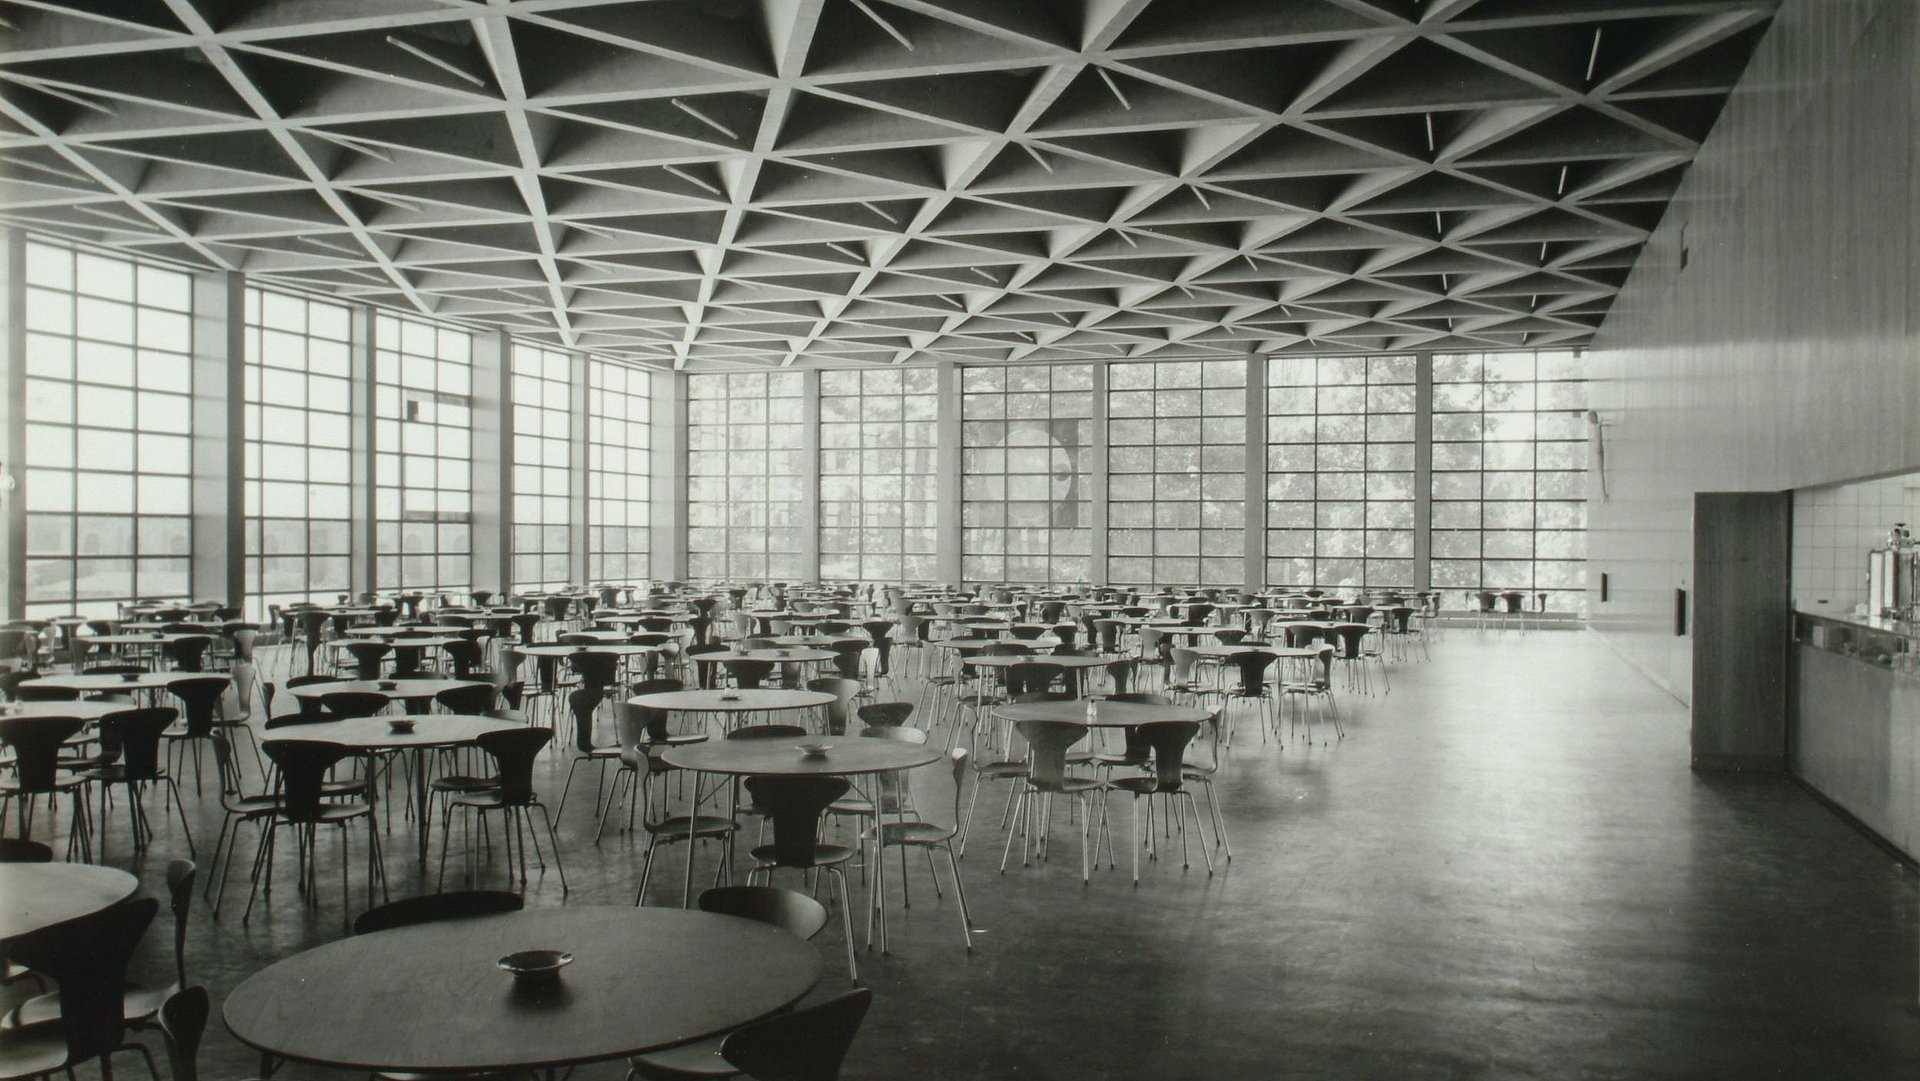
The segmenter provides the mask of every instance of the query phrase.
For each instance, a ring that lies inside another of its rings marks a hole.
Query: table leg
[[[425,747],[414,747],[413,773],[416,814],[418,829],[418,860],[423,870],[428,858],[430,843],[430,805],[426,770]]]
[[[698,811],[701,801],[701,793],[702,773],[695,771],[692,799],[689,807],[686,843],[687,848],[683,886],[683,909],[691,908],[691,890]]]

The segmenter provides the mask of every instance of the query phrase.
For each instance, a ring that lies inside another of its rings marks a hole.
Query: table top
[[[388,637],[409,632],[424,632],[428,634],[448,634],[461,632],[470,629],[457,625],[416,625],[412,626],[391,626],[353,627],[346,630],[346,635],[356,637]]]
[[[441,647],[463,641],[462,637],[429,636],[414,638],[393,638],[377,640],[376,644],[386,644],[398,649],[432,648]],[[338,638],[327,641],[323,644],[330,648],[343,648],[361,643],[361,639],[350,639]]]
[[[477,715],[432,714],[409,718],[417,723],[413,731],[406,733],[395,731],[386,718],[361,718],[280,726],[265,734],[263,742],[306,741],[331,743],[363,750],[381,750],[414,747],[450,746],[474,742],[484,732],[523,727],[522,722]]]
[[[661,652],[666,648],[666,644],[638,645],[620,641],[583,646],[554,644],[510,647],[522,655],[536,657],[563,657],[579,654],[597,654],[619,656],[629,656]]]
[[[792,635],[776,636],[771,639],[780,646],[788,647],[827,646],[835,643],[856,641],[865,642],[870,640],[863,634],[848,633],[843,635]]]
[[[408,699],[417,700],[431,698],[443,690],[488,685],[483,681],[443,679],[403,679],[378,681],[356,680],[343,680],[305,685],[290,689],[297,698],[322,698],[328,694],[346,692],[385,694],[389,699]],[[385,683],[393,686],[380,686]]]
[[[109,714],[128,711],[131,707],[125,702],[99,701],[76,701],[63,702],[57,701],[31,701],[10,703],[6,715],[17,716],[52,716],[71,717],[86,721],[94,721]]]
[[[160,689],[180,680],[213,676],[220,677],[223,673],[167,671],[160,672],[134,673],[132,680],[118,674],[53,674],[43,675],[34,681],[38,686],[77,690],[87,692]]]
[[[1319,649],[1290,647],[1269,643],[1240,643],[1226,644],[1198,645],[1191,647],[1192,652],[1205,657],[1226,658],[1241,652],[1260,651],[1271,653],[1281,658],[1297,659],[1315,657],[1320,653]]]
[[[1061,639],[1052,635],[1044,635],[1033,639],[1000,638],[988,639],[932,639],[929,643],[937,648],[959,648],[972,645],[999,644],[1014,644],[1023,645],[1036,649],[1057,647],[1063,644]]]
[[[944,758],[941,747],[886,739],[841,736],[818,740],[773,738],[717,740],[668,747],[661,757],[671,765],[701,772],[741,775],[769,774],[790,775],[854,775],[897,771],[925,765]],[[800,742],[826,743],[830,748],[824,755],[805,755],[799,749]]]
[[[995,716],[1011,721],[1031,720],[1062,721],[1098,727],[1128,727],[1145,723],[1178,721],[1203,722],[1211,715],[1209,711],[1186,705],[1167,705],[1097,700],[1097,716],[1090,720],[1087,715],[1087,700],[1024,703],[998,706],[993,712]]]
[[[1116,659],[1107,657],[1074,655],[1056,656],[1049,654],[1017,655],[978,655],[966,658],[964,664],[981,667],[1010,667],[1023,663],[1042,663],[1069,669],[1088,669],[1105,666]]]
[[[6,899],[0,906],[0,941],[9,940],[56,924],[95,913],[134,895],[140,886],[136,877],[124,871],[96,865],[55,862],[43,864],[0,864],[0,896]]]
[[[496,916],[428,923],[344,939],[284,959],[249,977],[225,1000],[224,1023],[243,1044],[285,1058],[353,1071],[460,1071],[520,1070],[621,1058],[725,1032],[789,1006],[817,984],[823,968],[816,948],[779,928],[731,916],[669,908],[571,905]],[[550,990],[528,991],[495,965],[498,958],[522,949],[570,950],[575,958]]]
[[[703,662],[721,662],[731,660],[763,661],[782,663],[796,663],[830,661],[834,659],[835,654],[824,650],[797,648],[763,649],[733,650],[695,655],[696,659]]]
[[[836,700],[834,695],[824,692],[767,688],[727,691],[703,689],[661,692],[636,696],[626,699],[629,704],[667,710],[702,712],[748,712],[805,709],[826,705]],[[732,699],[722,699],[725,694],[734,695]]]
[[[75,644],[83,646],[94,645],[104,646],[113,645],[147,645],[154,646],[186,640],[204,640],[219,636],[218,627],[210,627],[207,631],[191,633],[135,633],[83,636],[76,637]]]

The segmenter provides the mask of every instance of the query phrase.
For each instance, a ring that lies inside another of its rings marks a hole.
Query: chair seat
[[[51,788],[46,790],[23,788],[16,779],[0,781],[0,794],[16,795],[25,794],[40,794],[44,791],[63,792],[83,787],[89,780],[85,775],[64,771],[57,771]]]
[[[1331,689],[1329,684],[1315,683],[1289,683],[1281,685],[1281,692],[1288,694],[1300,694],[1329,693]]]
[[[1056,783],[1036,784],[1029,777],[1029,783],[1038,791],[1074,795],[1096,790],[1104,786],[1102,782],[1091,778],[1067,777]]]
[[[56,1032],[28,1032],[0,1038],[0,1081],[7,1081],[63,1072],[66,1068],[68,1053],[64,1037]]]
[[[739,1076],[741,1072],[720,1055],[720,1048],[726,1036],[721,1036],[670,1049],[631,1058],[629,1064],[633,1072],[644,1081],[677,1081],[684,1078],[725,1078]]]
[[[863,839],[871,840],[878,837],[883,845],[927,846],[941,844],[957,836],[956,829],[926,822],[911,821],[907,822],[884,822],[863,832]]]
[[[1150,775],[1119,777],[1108,782],[1109,787],[1137,795],[1178,791],[1177,788],[1162,788],[1156,777]]]
[[[461,775],[449,775],[433,779],[429,785],[431,791],[460,794],[468,794],[486,791],[499,786],[499,776],[484,777]]]
[[[828,807],[825,813],[837,815],[871,816],[876,812],[871,801],[860,798],[848,798],[836,801]],[[897,798],[883,800],[881,813],[885,815],[895,815],[911,809]]]
[[[22,1003],[0,1020],[0,1029],[29,1029],[39,1026],[57,1024],[60,1019],[60,997],[57,991],[36,996]],[[123,990],[123,1019],[130,1024],[150,1020],[158,1016],[161,1005],[171,989],[150,989],[137,984],[129,984]]]
[[[713,837],[724,836],[738,830],[737,822],[720,816],[699,815],[691,817],[691,832],[698,837]],[[682,815],[645,823],[645,828],[649,833],[661,835],[669,839],[686,836],[689,832],[690,816]]]
[[[111,764],[83,771],[80,775],[88,780],[113,784],[128,783],[127,767],[122,764]],[[165,770],[158,770],[153,776],[140,779],[144,781],[163,781],[171,779]]]
[[[1029,769],[1028,764],[1021,762],[990,762],[977,767],[973,770],[977,776],[996,779],[1027,776]]]
[[[1188,765],[1183,765],[1182,772],[1182,780],[1201,781],[1208,781],[1217,771],[1217,767]]]
[[[1120,753],[1121,754],[1103,753],[1093,756],[1092,760],[1102,766],[1117,767],[1137,766],[1144,767],[1150,763],[1150,758],[1144,755]]]
[[[827,844],[817,844],[814,849],[813,867],[825,866],[849,861],[853,857],[855,850],[851,847]],[[775,846],[770,844],[754,847],[749,854],[758,867],[770,867],[779,866]]]
[[[322,804],[316,820],[319,824],[340,824],[370,814],[370,806],[362,801],[333,804]]]

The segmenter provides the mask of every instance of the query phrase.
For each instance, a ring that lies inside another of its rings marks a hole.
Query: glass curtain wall
[[[191,499],[192,281],[188,273],[36,238],[26,244],[24,293],[25,459],[20,494],[26,515],[26,612],[36,617],[70,613],[83,604],[134,598],[177,599],[190,590]]]
[[[1117,364],[1109,368],[1108,582],[1120,585],[1197,585],[1241,586],[1244,574],[1245,530],[1246,365],[1238,360]]]
[[[798,371],[690,375],[687,379],[688,410],[689,576],[696,579],[797,580],[802,577],[804,473],[804,380]]]
[[[1268,363],[1268,483],[1267,583],[1275,586],[1337,588],[1411,587],[1417,585],[1414,561],[1416,359],[1411,356],[1348,356],[1340,357],[1274,357]]]
[[[269,606],[309,600],[330,601],[351,590],[351,311],[347,306],[298,295],[250,287],[245,291],[244,314],[246,581],[250,619],[266,618]]]
[[[560,588],[570,583],[571,497],[571,354],[514,342],[511,349],[512,470],[513,474],[511,587],[516,590]]]
[[[1586,389],[1577,357],[1567,352],[1440,355],[1434,357],[1432,581],[1434,588],[1525,592],[1531,608],[1544,593],[1548,609],[1585,612],[1584,575],[1587,458]],[[1465,600],[1448,598],[1450,606]]]
[[[651,374],[645,370],[600,360],[590,360],[588,400],[588,574],[592,583],[639,584],[650,577],[651,415]]]
[[[1088,582],[1091,569],[1091,480],[1093,473],[1093,368],[1085,363],[1049,366],[973,367],[962,369],[963,578],[970,582],[1078,584]]]
[[[471,333],[458,328],[384,312],[375,317],[375,412],[376,588],[383,590],[465,593],[471,586]]]
[[[935,545],[937,388],[934,369],[887,369],[822,372],[820,378],[820,526],[821,578],[889,582],[930,580],[936,573]]]

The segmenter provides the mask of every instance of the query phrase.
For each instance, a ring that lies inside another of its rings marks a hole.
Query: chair
[[[32,826],[35,797],[67,794],[71,800],[71,817],[67,840],[66,859],[73,860],[77,852],[82,861],[91,862],[90,824],[85,790],[89,780],[83,775],[59,768],[59,756],[68,739],[82,731],[85,724],[78,718],[46,715],[0,717],[0,743],[14,751],[14,778],[0,780],[0,824],[4,823],[7,804],[18,801],[21,818],[18,832],[22,839],[28,839]]]
[[[254,903],[263,892],[270,896],[274,858],[281,827],[292,829],[297,835],[300,866],[298,881],[306,893],[310,907],[317,904],[317,831],[323,824],[340,830],[343,913],[349,908],[349,858],[348,827],[360,818],[368,820],[368,899],[371,906],[375,879],[386,881],[377,831],[372,828],[371,806],[364,802],[325,802],[323,785],[328,772],[350,753],[346,747],[320,741],[276,740],[267,742],[263,749],[279,770],[278,804],[267,818],[255,860],[255,876],[242,923],[248,922]]]
[[[435,702],[451,713],[469,715],[480,715],[495,707],[498,691],[490,684],[477,684],[472,686],[447,688],[435,694]]]
[[[1333,694],[1331,674],[1335,646],[1324,644],[1319,647],[1315,657],[1306,662],[1311,666],[1310,673],[1303,678],[1282,681],[1279,688],[1281,705],[1290,699],[1302,701],[1302,715],[1306,717],[1307,737],[1311,743],[1311,718],[1305,714],[1305,706],[1310,701],[1319,701],[1328,718],[1334,723],[1338,736],[1345,738]]]
[[[883,858],[886,847],[901,847],[902,894],[903,905],[911,907],[906,888],[906,848],[918,848],[928,853],[930,877],[939,897],[939,885],[932,861],[932,851],[944,852],[956,891],[967,951],[971,953],[971,920],[958,867],[955,846],[961,827],[961,797],[969,767],[969,750],[958,747],[948,755],[954,786],[952,826],[943,826],[921,820],[895,821],[879,816],[862,838],[875,844]],[[887,922],[884,902],[883,859],[877,859],[871,887],[872,897],[869,913],[869,938],[873,910],[879,910],[882,954],[888,953]]]
[[[138,1048],[125,1042],[124,993],[131,958],[160,905],[156,898],[137,898],[21,936],[9,943],[10,958],[59,984],[59,1023],[19,1032],[0,1042],[0,1078],[6,1081],[71,1072],[74,1067],[99,1059],[103,1079],[112,1079],[110,1057],[115,1051]]]
[[[515,839],[520,838],[520,884],[527,883],[527,870],[522,827],[534,835],[534,856],[545,870],[530,812],[539,810],[546,828],[564,894],[569,891],[552,822],[552,817],[533,791],[532,772],[537,755],[554,736],[550,729],[531,727],[487,731],[474,742],[493,759],[500,783],[494,789],[458,796],[448,802],[448,813],[442,820],[442,846],[439,880],[443,885],[452,811],[457,808],[478,815],[499,811],[506,821],[502,828],[509,881],[513,879]],[[473,878],[471,822],[467,826],[470,882]]]
[[[640,816],[640,826],[648,835],[648,843],[643,858],[643,870],[633,903],[637,906],[643,904],[653,865],[654,852],[662,844],[710,840],[728,843],[738,828],[737,822],[728,817],[698,814],[696,809],[684,815],[667,815],[657,819],[649,817],[643,810]],[[635,744],[623,761],[623,774],[631,778],[635,804],[644,805],[648,779],[657,766],[642,745]],[[690,902],[690,870],[683,893],[683,908]],[[716,870],[716,880],[727,871],[727,861],[723,860]],[[608,815],[612,813],[610,800]]]
[[[855,850],[845,846],[821,844],[816,840],[823,811],[850,790],[850,783],[841,777],[758,775],[746,778],[745,785],[755,805],[764,809],[773,822],[774,843],[756,846],[748,853],[755,865],[748,878],[760,873],[770,879],[774,869],[824,870],[834,877],[839,890],[849,978],[858,980],[850,908],[843,865],[851,860]]]
[[[873,992],[861,987],[809,1007],[800,1008],[755,1022],[731,1033],[722,1043],[721,1054],[728,1062],[760,1081],[837,1081],[843,1060],[870,1006]]]
[[[170,910],[173,920],[175,982],[164,990],[150,990],[130,981],[125,985],[122,998],[122,1012],[125,1023],[134,1028],[156,1027],[164,1002],[187,986],[186,961],[186,936],[197,867],[191,860],[173,860],[168,865],[166,875]],[[62,1013],[61,996],[57,993],[39,995],[25,1002],[7,1015],[4,1028],[25,1028],[58,1022]]]
[[[19,863],[47,863],[53,861],[53,852],[50,846],[43,843],[11,837],[0,837],[0,864]]]
[[[1138,885],[1140,839],[1138,813],[1140,798],[1148,799],[1148,820],[1147,843],[1152,849],[1154,834],[1152,797],[1163,797],[1174,805],[1171,809],[1181,837],[1183,869],[1187,866],[1186,822],[1179,817],[1180,801],[1184,801],[1195,830],[1200,833],[1203,856],[1210,875],[1212,871],[1211,855],[1200,826],[1196,803],[1184,784],[1184,752],[1200,730],[1198,722],[1182,721],[1146,722],[1134,728],[1138,741],[1151,750],[1152,774],[1114,778],[1108,782],[1109,789],[1133,794],[1130,814],[1134,885]],[[1157,850],[1150,858],[1157,859]]]
[[[1223,817],[1220,811],[1213,781],[1221,766],[1225,747],[1222,736],[1222,710],[1213,710],[1204,725],[1211,751],[1204,763],[1185,758],[1182,776],[1185,782],[1202,785],[1206,789],[1209,813],[1215,832],[1214,837],[1216,846],[1221,847],[1227,860],[1232,860],[1231,848],[1226,836]]]
[[[852,710],[851,704],[862,688],[857,680],[840,677],[824,677],[811,680],[806,683],[806,690],[834,695],[834,700],[826,704],[826,733],[832,735],[845,735]]]
[[[100,719],[103,746],[108,748],[108,761],[83,775],[100,787],[99,850],[104,860],[108,809],[107,796],[110,789],[119,785],[127,790],[126,802],[135,853],[143,851],[152,831],[141,799],[145,785],[165,786],[177,813],[191,854],[197,855],[176,780],[161,768],[159,751],[162,735],[176,720],[179,712],[171,707],[118,711]]]
[[[620,801],[623,786],[637,802],[642,802],[647,790],[641,783],[655,773],[670,772],[673,768],[652,757],[654,748],[702,742],[707,738],[704,733],[675,736],[666,731],[667,711],[629,703],[621,703],[617,721],[617,752],[620,764],[615,776],[614,788],[595,834],[595,844],[599,841],[607,821]],[[634,695],[681,689],[680,680],[655,680],[638,682],[633,688]],[[650,758],[649,768],[642,773],[637,759]],[[630,806],[628,829],[632,828],[633,813]]]
[[[367,910],[353,921],[352,933],[356,935],[438,921],[517,912],[524,908],[524,895],[509,891],[475,890],[434,893],[390,902]]]
[[[1277,725],[1272,711],[1276,700],[1267,688],[1267,674],[1278,655],[1268,650],[1249,649],[1235,652],[1229,655],[1226,662],[1237,671],[1239,682],[1227,691],[1227,698],[1257,704],[1266,726],[1261,729],[1264,738],[1268,728]]]
[[[770,661],[742,659],[725,659],[721,663],[734,686],[740,689],[756,689],[761,687],[764,681],[770,677],[774,670],[774,663]]]
[[[1003,874],[1015,834],[1021,835],[1024,866],[1030,865],[1028,838],[1035,838],[1034,850],[1045,860],[1048,854],[1046,827],[1050,821],[1052,796],[1061,795],[1081,805],[1083,885],[1090,881],[1091,849],[1091,825],[1095,808],[1091,797],[1103,788],[1097,779],[1067,775],[1066,766],[1067,749],[1088,735],[1088,726],[1072,722],[1023,720],[1014,725],[1030,748],[1024,787],[1019,790],[1012,826],[1008,836],[1000,868]]]
[[[915,703],[900,701],[896,702],[874,703],[859,707],[855,712],[856,717],[866,726],[872,727],[902,726],[914,713]]]
[[[392,646],[386,642],[374,640],[348,642],[343,648],[353,659],[356,677],[361,680],[378,680],[381,676],[384,660],[392,650]]]
[[[169,1061],[170,1075],[173,1081],[198,1081],[197,1054],[210,1012],[210,999],[205,987],[191,987],[178,991],[167,997],[160,1007],[157,1025],[161,1030]]]
[[[228,676],[211,675],[197,678],[174,680],[166,689],[182,702],[182,725],[166,733],[164,738],[169,740],[169,772],[177,776],[183,772],[184,762],[180,758],[188,746],[192,748],[196,790],[196,797],[202,793],[202,768],[201,745],[224,720],[224,697],[232,682]]]
[[[209,866],[209,875],[202,895],[211,894],[213,918],[217,919],[227,877],[231,869],[233,846],[237,841],[237,825],[246,822],[258,823],[272,815],[279,805],[279,797],[268,794],[248,796],[243,792],[241,775],[229,742],[224,734],[216,732],[210,739],[214,752],[220,787],[220,801],[223,813],[221,825]],[[221,869],[218,878],[218,891],[214,893],[216,869]],[[227,858],[224,869],[221,861],[223,852]]]

